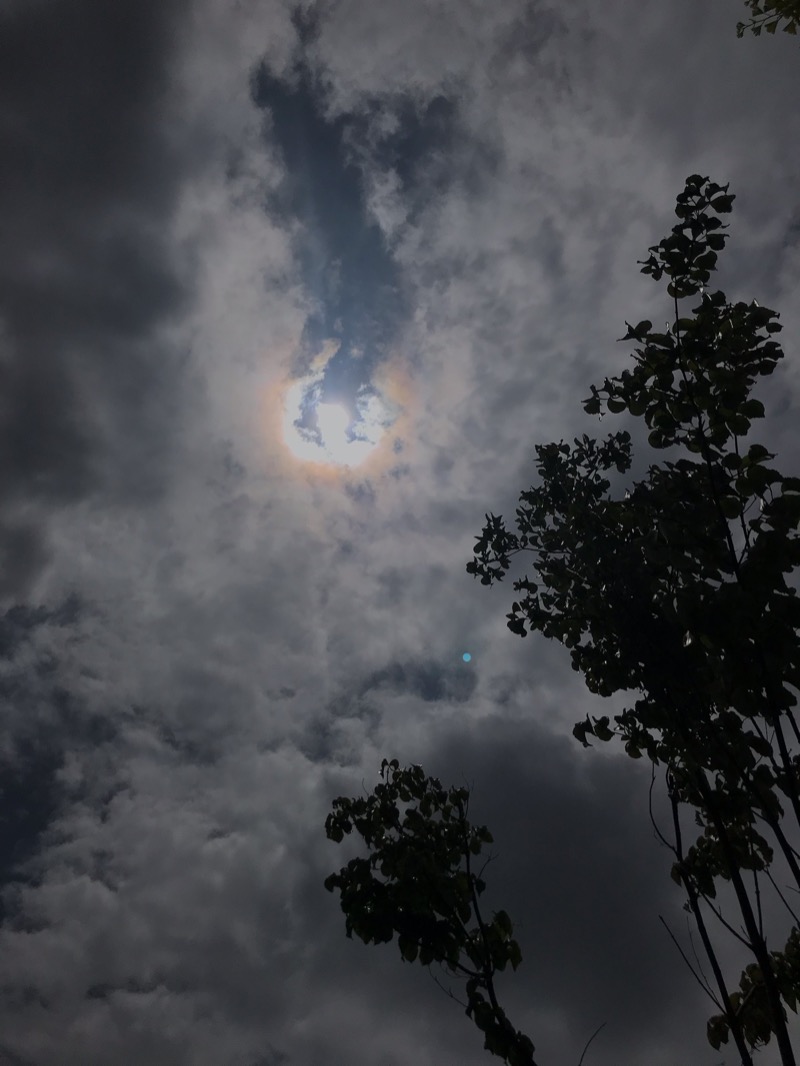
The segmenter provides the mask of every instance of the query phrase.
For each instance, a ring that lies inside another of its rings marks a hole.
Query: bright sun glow
[[[363,393],[355,398],[356,416],[353,420],[345,407],[335,403],[314,402],[315,377],[292,383],[285,396],[284,415],[284,439],[295,457],[306,461],[352,467],[359,466],[376,447],[394,419],[381,398],[373,393]],[[312,409],[316,426],[303,425],[303,412]]]
[[[350,419],[348,414],[344,408],[337,404],[317,404],[316,411],[317,421],[321,438],[322,447],[328,452],[333,460],[339,462],[347,463],[347,451],[351,444],[347,437]]]

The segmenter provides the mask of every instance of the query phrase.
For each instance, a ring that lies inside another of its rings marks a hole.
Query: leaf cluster
[[[508,914],[500,909],[487,921],[481,915],[479,899],[486,887],[480,873],[473,872],[473,862],[493,839],[486,826],[472,826],[467,817],[469,794],[467,788],[444,788],[436,778],[426,776],[420,766],[402,768],[395,759],[381,762],[381,781],[368,796],[336,799],[325,825],[327,837],[337,843],[354,830],[367,846],[368,857],[357,857],[324,881],[326,889],[339,892],[348,938],[354,934],[366,943],[390,942],[396,935],[402,959],[428,966],[437,962],[449,975],[465,980],[466,1012],[484,1035],[484,1047],[512,1066],[534,1066],[532,1041],[514,1029],[496,999],[493,976],[510,965],[515,971],[522,959]]]
[[[764,30],[770,34],[774,34],[780,25],[782,31],[796,36],[800,22],[800,0],[744,0],[752,13],[748,23],[741,22],[737,23],[737,37],[742,38],[747,30],[759,37]]]

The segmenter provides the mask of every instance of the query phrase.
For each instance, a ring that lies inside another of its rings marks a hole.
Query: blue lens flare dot
[[[470,653],[466,652],[462,654],[462,658],[465,663],[469,663],[471,661],[472,657]]]

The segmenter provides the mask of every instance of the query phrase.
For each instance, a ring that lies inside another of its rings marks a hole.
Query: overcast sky
[[[712,1053],[705,1040],[706,1003],[657,919],[685,934],[681,897],[647,819],[647,769],[608,749],[585,752],[570,735],[573,722],[600,710],[558,646],[508,633],[511,588],[484,589],[464,572],[486,511],[509,512],[532,477],[533,444],[601,429],[580,407],[592,384],[625,365],[624,320],[669,318],[666,296],[635,264],[672,226],[675,197],[693,171],[730,185],[737,197],[718,282],[732,299],[755,299],[782,312],[787,359],[765,393],[772,417],[759,438],[780,448],[781,469],[796,474],[800,304],[800,54],[789,36],[736,39],[741,0],[576,0],[568,5],[506,0],[345,0],[295,5],[279,0],[3,0],[0,10],[0,695],[1,1063],[22,1066],[435,1066],[489,1062],[478,1032],[421,968],[401,964],[397,949],[346,941],[342,913],[321,882],[349,856],[324,838],[331,798],[373,786],[384,755],[473,787],[473,816],[495,832],[488,899],[515,919],[525,964],[502,985],[514,1023],[532,1035],[541,1066],[572,1066],[601,1022],[585,1066],[734,1066],[734,1053]]]

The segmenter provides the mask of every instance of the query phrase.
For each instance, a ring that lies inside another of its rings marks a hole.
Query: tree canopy
[[[677,223],[640,264],[643,273],[665,284],[674,322],[661,332],[647,319],[630,326],[622,340],[635,343],[631,367],[590,390],[585,412],[642,421],[654,460],[642,478],[624,486],[634,454],[629,430],[536,446],[537,484],[521,493],[513,528],[490,512],[466,570],[487,585],[504,580],[515,554],[531,555],[531,572],[515,580],[508,627],[521,637],[534,630],[563,644],[593,694],[628,693],[630,705],[616,715],[589,716],[573,729],[581,744],[618,739],[632,758],[646,757],[664,777],[671,814],[670,827],[654,826],[673,856],[671,877],[682,888],[711,966],[713,981],[692,970],[716,1008],[706,1035],[715,1049],[732,1038],[743,1064],[774,1037],[783,1066],[795,1066],[785,1008],[796,1011],[800,988],[800,922],[779,881],[800,889],[800,855],[792,842],[800,823],[800,732],[794,712],[800,681],[800,600],[791,581],[800,560],[800,479],[780,474],[768,447],[752,439],[753,423],[764,416],[763,403],[752,394],[760,378],[772,374],[783,354],[775,336],[781,328],[775,311],[707,290],[728,235],[720,216],[730,214],[734,197],[726,187],[694,173],[676,200]],[[467,861],[487,835],[468,827],[464,790],[447,791],[416,769],[383,763],[388,780],[367,800],[337,800],[326,828],[334,841],[355,827],[372,851],[371,859],[355,861],[325,883],[340,890],[348,931],[375,942],[399,934],[401,953],[468,976],[468,1011],[486,1035],[486,1047],[512,1064],[532,1062],[533,1045],[510,1025],[495,999],[491,977],[503,963],[521,961],[504,911],[484,925],[478,908],[479,884]],[[719,929],[736,936],[752,957],[734,986],[721,969],[714,938]],[[791,924],[785,946],[776,951],[763,900],[771,891]],[[741,935],[720,908],[718,888],[729,884],[738,907]],[[396,802],[413,804],[401,820]]]
[[[784,476],[772,465],[773,453],[750,438],[753,421],[764,416],[763,402],[751,395],[759,378],[772,373],[783,353],[774,336],[780,329],[776,313],[753,302],[734,302],[706,289],[727,236],[719,216],[732,210],[729,189],[693,174],[676,201],[677,224],[640,265],[656,281],[666,278],[675,321],[664,333],[645,320],[629,326],[623,340],[636,343],[632,368],[592,389],[584,405],[588,413],[626,415],[645,422],[649,447],[666,456],[624,492],[612,491],[611,472],[625,473],[632,464],[632,441],[628,431],[536,447],[539,484],[521,495],[513,532],[490,513],[467,570],[487,585],[503,579],[514,553],[533,553],[533,576],[517,579],[508,627],[520,636],[533,629],[564,644],[591,691],[603,696],[625,691],[636,696],[630,707],[617,716],[588,717],[574,728],[582,744],[619,738],[630,756],[664,767],[672,811],[673,878],[684,887],[707,950],[713,956],[703,903],[715,913],[716,886],[721,878],[733,886],[755,965],[743,972],[736,992],[715,969],[716,990],[708,989],[720,1011],[709,1022],[709,1039],[715,1047],[733,1034],[744,1062],[752,1049],[776,1037],[784,1063],[794,1062],[782,1004],[794,1010],[800,986],[796,924],[783,952],[767,951],[758,877],[770,878],[776,851],[800,890],[800,869],[785,818],[800,824],[796,707],[800,675],[800,600],[789,580],[800,561],[800,479]],[[689,843],[680,815],[690,807],[701,833]],[[684,300],[699,301],[686,312]]]
[[[402,959],[428,966],[436,962],[451,976],[465,980],[467,1013],[484,1034],[485,1048],[513,1066],[535,1066],[532,1041],[512,1026],[497,999],[493,977],[509,965],[515,970],[522,960],[509,915],[501,909],[485,922],[479,900],[486,886],[481,874],[472,869],[484,845],[493,841],[486,826],[473,827],[468,820],[469,791],[465,788],[444,789],[438,779],[426,776],[419,765],[401,769],[397,760],[382,761],[381,782],[368,797],[336,799],[326,822],[326,834],[337,843],[354,830],[362,837],[370,852],[369,859],[356,858],[324,882],[329,891],[339,890],[348,936],[355,934],[366,943],[389,942],[396,934]]]

